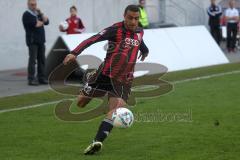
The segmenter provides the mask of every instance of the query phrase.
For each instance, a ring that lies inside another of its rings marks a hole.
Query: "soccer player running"
[[[96,153],[101,150],[103,142],[111,131],[113,127],[112,118],[112,113],[118,108],[123,107],[127,105],[126,103],[131,89],[131,84],[133,79],[134,68],[138,57],[142,62],[147,56],[149,51],[143,40],[143,28],[138,27],[139,19],[139,7],[136,5],[130,5],[126,7],[124,14],[124,21],[115,24],[105,29],[99,33],[93,36],[79,44],[71,53],[66,56],[63,62],[66,65],[76,60],[77,56],[86,48],[93,44],[101,41],[108,40],[108,48],[105,60],[100,66],[96,72],[92,74],[87,74],[88,81],[78,97],[78,107],[84,107],[90,102],[92,98],[97,97],[102,97],[108,94],[108,99],[109,111],[105,119],[101,123],[99,127],[98,131],[92,143],[85,149],[84,154],[89,155]],[[139,57],[138,55],[139,49],[140,51]]]

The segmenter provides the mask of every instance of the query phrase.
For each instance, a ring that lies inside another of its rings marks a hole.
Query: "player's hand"
[[[147,54],[144,54],[141,52],[138,58],[139,59],[141,60],[139,61],[144,61],[147,56]]]
[[[45,24],[41,21],[37,20],[37,21],[36,27],[39,28],[37,27],[41,27]]]
[[[35,10],[39,13],[38,14],[42,15],[43,14],[40,9],[41,8],[38,8]]]
[[[64,65],[66,65],[70,63],[71,62],[76,61],[76,56],[72,54],[68,54],[65,58],[63,62]]]
[[[79,33],[81,33],[80,30],[81,29],[75,28],[74,27],[74,32]]]
[[[45,24],[48,20],[48,17],[43,15],[43,17],[42,17]]]
[[[81,29],[75,28],[74,31],[80,33],[84,32],[85,30],[86,29]]]

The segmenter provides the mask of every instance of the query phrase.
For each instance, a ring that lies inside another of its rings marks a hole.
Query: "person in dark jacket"
[[[220,45],[221,40],[221,36],[220,19],[222,14],[222,10],[221,6],[220,6],[216,4],[216,0],[211,0],[211,4],[207,11],[209,16],[209,22],[210,30],[211,34],[217,43]]]
[[[37,7],[37,1],[35,0],[28,0],[28,10],[25,11],[22,17],[22,20],[24,28],[26,32],[26,43],[28,47],[29,51],[28,73],[28,84],[30,85],[47,84],[47,81],[45,75],[45,43],[46,39],[45,38],[45,34],[44,25],[48,25],[49,24],[49,20]],[[37,62],[37,78],[39,79],[36,79],[35,74],[35,70],[36,60]]]

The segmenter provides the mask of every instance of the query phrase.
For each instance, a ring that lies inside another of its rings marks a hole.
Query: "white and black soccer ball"
[[[121,128],[127,128],[131,127],[134,121],[134,116],[133,114],[129,109],[125,108],[119,108],[115,110],[112,115],[113,125],[114,127]]]
[[[60,27],[61,25],[63,29],[66,30],[68,29],[69,25],[67,21],[64,21],[60,23]]]

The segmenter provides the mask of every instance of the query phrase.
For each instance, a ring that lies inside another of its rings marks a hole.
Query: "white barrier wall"
[[[77,5],[79,15],[82,19],[87,29],[86,32],[96,32],[113,23],[122,19],[124,9],[127,5],[132,3],[137,4],[139,0],[50,0],[38,0],[38,5],[45,14],[49,17],[50,21],[50,25],[46,27],[46,36],[47,42],[46,44],[48,52],[51,47],[57,38],[61,34],[58,30],[58,26],[61,21],[65,19],[69,16],[69,7],[73,5]],[[14,69],[17,68],[27,67],[28,59],[28,53],[27,48],[25,44],[25,33],[22,25],[21,18],[23,13],[27,7],[27,0],[0,0],[0,7],[1,5],[0,13],[1,17],[0,34],[1,35],[0,42],[0,56],[2,57],[0,60],[0,70]],[[167,18],[174,17],[180,20],[184,18],[180,16],[186,12],[183,10],[187,10],[188,15],[192,16],[198,14],[197,9],[193,9],[199,7],[204,9],[209,6],[210,0],[188,0],[182,1],[176,0],[172,0],[181,7],[171,6],[173,10],[168,10],[166,14]],[[164,13],[164,11],[158,8],[159,1],[165,1],[163,0],[147,0],[147,9],[149,16],[150,22],[155,22],[159,20],[159,13]],[[190,1],[195,2],[194,8],[190,7],[184,4],[190,3]],[[192,25],[197,23],[193,23],[191,19],[187,21]],[[205,10],[205,16],[206,22],[208,17]],[[194,21],[197,19],[193,16]],[[220,0],[216,1],[219,2]]]
[[[46,41],[47,51],[48,51],[56,40],[62,33],[59,32],[58,27],[59,23],[69,17],[69,8],[74,4],[78,9],[78,15],[82,18],[83,22],[86,27],[86,32],[97,32],[105,27],[110,25],[115,22],[123,19],[123,14],[125,7],[129,4],[137,4],[139,0],[38,0],[38,6],[46,16],[48,16],[50,20],[50,25],[45,28],[46,32],[46,36],[47,42]],[[0,70],[4,70],[20,68],[27,67],[28,59],[28,51],[25,42],[25,32],[23,28],[22,21],[22,16],[23,12],[27,9],[27,0],[0,0],[0,7],[1,5],[0,13],[1,17],[0,34],[1,35],[0,42]],[[157,8],[148,7],[148,11],[151,17],[151,21],[158,21],[158,13]],[[158,0],[148,0],[148,5],[154,6],[158,4]]]
[[[227,63],[229,62],[219,47],[213,39],[207,30],[204,26],[196,26],[194,27],[178,27],[174,28],[160,29],[146,30],[144,36],[144,40],[150,51],[149,56],[146,60],[146,62],[151,62],[158,63],[164,65],[171,71],[183,70],[188,69]],[[82,35],[75,35],[67,36],[65,34],[62,38],[69,50],[73,50],[77,45],[85,39],[93,35],[94,34],[84,34]],[[104,46],[107,42],[103,42],[97,43],[86,49],[82,54],[87,55],[93,55],[98,57],[103,60],[106,54]]]

